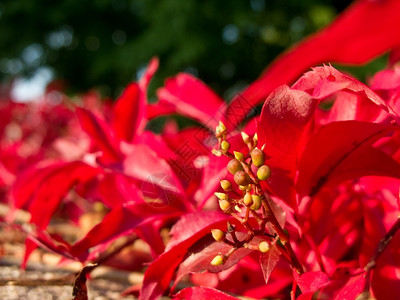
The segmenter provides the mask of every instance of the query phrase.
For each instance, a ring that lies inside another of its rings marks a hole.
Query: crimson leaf
[[[397,129],[397,127],[381,124],[357,121],[343,121],[341,122],[334,122],[320,128],[318,132],[310,139],[300,159],[298,169],[299,171],[296,186],[301,198],[306,195],[314,196],[322,186],[322,185],[331,180],[349,179],[366,175],[383,175],[400,177],[399,168],[392,168],[395,161],[381,153],[369,148],[372,144],[382,137]]]
[[[274,91],[266,101],[262,110],[257,130],[259,139],[259,145],[265,145],[266,164],[270,166],[272,171],[268,180],[268,184],[272,191],[281,198],[285,200],[293,207],[295,206],[294,193],[293,189],[297,157],[307,135],[307,126],[311,120],[318,101],[312,99],[308,94],[302,91],[293,90],[286,86],[282,86]]]
[[[231,296],[220,291],[216,289],[208,287],[203,287],[199,286],[201,287],[193,287],[185,288],[175,295],[173,299],[182,299],[201,300],[205,299],[226,300],[233,300],[238,299],[238,298]]]
[[[260,256],[260,262],[261,268],[263,272],[265,283],[268,283],[268,281],[273,270],[278,262],[279,261],[281,252],[280,251],[277,247],[276,245],[271,245],[269,251],[265,253],[261,253]]]
[[[210,233],[211,228],[217,228],[226,225],[226,221],[231,220],[228,216],[219,212],[199,212],[183,215],[181,218],[174,226],[171,231],[172,237],[164,253],[157,258],[146,270],[142,288],[139,299],[154,299],[160,297],[168,287],[173,277],[175,270],[181,262],[186,254],[189,248],[200,239]]]
[[[161,103],[166,102],[173,105],[177,111],[183,115],[187,116],[199,121],[210,129],[214,130],[219,120],[218,115],[220,108],[224,103],[222,99],[206,86],[203,82],[189,74],[183,73],[179,73],[176,77],[170,78],[166,81],[165,86],[157,91],[157,94]]]

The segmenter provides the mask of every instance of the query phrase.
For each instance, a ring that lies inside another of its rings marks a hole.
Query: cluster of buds
[[[236,237],[234,226],[228,223],[227,232],[217,229],[212,229],[212,235],[215,240],[224,242],[232,245],[232,250],[227,254],[218,254],[211,262],[212,265],[219,265],[225,263],[226,259],[237,249],[241,247],[255,247],[249,245],[255,235],[264,236],[275,237],[275,235],[265,232],[265,225],[267,221],[269,211],[266,198],[259,182],[270,178],[271,170],[265,163],[264,147],[257,148],[258,138],[256,133],[252,138],[244,132],[241,133],[243,141],[248,149],[245,154],[239,151],[231,151],[231,145],[227,140],[227,136],[228,132],[226,127],[221,121],[216,129],[215,135],[218,140],[218,148],[213,150],[213,153],[218,156],[224,155],[230,158],[227,168],[228,172],[233,175],[233,182],[228,179],[222,179],[220,182],[223,192],[219,192],[215,193],[222,211],[235,217],[244,227],[248,232],[246,238],[241,241]],[[257,248],[259,251],[264,253],[269,250],[269,243],[265,240],[260,242]],[[258,228],[253,228],[249,223],[250,213],[258,222]]]
[[[219,200],[219,206],[224,212],[229,213],[233,210],[240,212],[242,207],[249,208],[254,211],[258,210],[262,207],[262,203],[265,199],[264,194],[259,183],[264,180],[268,179],[271,173],[270,168],[265,163],[265,155],[263,151],[263,147],[257,148],[258,139],[256,133],[252,138],[244,132],[241,133],[243,141],[248,147],[248,154],[244,154],[239,151],[230,152],[231,145],[227,140],[227,130],[225,125],[220,121],[216,129],[216,136],[218,139],[218,149],[214,149],[213,153],[217,155],[225,155],[231,159],[227,166],[228,172],[232,174],[234,182],[241,193],[237,192],[230,181],[226,179],[221,180],[221,187],[224,192],[219,192],[215,194]],[[230,196],[235,195],[235,197]]]
[[[260,183],[269,178],[271,174],[271,170],[265,163],[264,146],[258,147],[258,138],[256,133],[252,138],[244,132],[240,133],[244,143],[247,147],[246,151],[232,151],[233,148],[227,139],[228,131],[225,125],[221,121],[216,129],[215,135],[218,140],[218,145],[217,149],[213,149],[213,153],[218,156],[224,155],[230,159],[227,168],[228,172],[233,175],[233,182],[227,178],[220,181],[223,192],[214,193],[219,200],[219,206],[224,213],[229,214],[237,220],[239,224],[243,227],[240,234],[240,240],[238,231],[236,227],[228,222],[226,232],[219,229],[212,229],[211,233],[214,239],[219,242],[223,242],[233,247],[225,254],[220,253],[214,257],[210,263],[213,265],[220,265],[225,263],[231,254],[241,247],[260,251],[262,253],[268,252],[272,246],[277,247],[298,274],[302,274],[303,270],[302,266],[298,260],[289,242],[289,238],[287,233],[279,223],[271,207],[272,200],[267,193],[264,192]],[[249,222],[251,217],[257,222]],[[247,232],[243,233],[243,228]],[[259,238],[254,240],[255,236]]]

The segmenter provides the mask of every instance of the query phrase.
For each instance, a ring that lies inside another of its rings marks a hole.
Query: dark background
[[[136,79],[153,55],[160,57],[160,68],[152,85],[152,90],[170,76],[182,71],[193,73],[213,88],[216,92],[225,97],[233,91],[243,87],[258,77],[263,69],[283,50],[331,22],[352,1],[340,0],[234,0],[226,1],[204,0],[95,0],[91,1],[71,0],[3,0],[0,4],[0,78],[3,82],[19,76],[30,76],[43,66],[53,73],[54,78],[64,79],[66,93],[82,92],[94,87],[100,89],[103,95],[116,97],[127,83]]]

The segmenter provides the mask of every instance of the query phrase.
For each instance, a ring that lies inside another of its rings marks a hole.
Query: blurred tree
[[[348,0],[284,0],[238,0],[224,1],[204,0],[200,1],[190,0],[93,0],[89,1],[67,0],[56,1],[46,0],[3,0],[0,4],[0,79],[6,80],[16,76],[30,76],[41,67],[50,68],[54,77],[64,79],[70,92],[84,91],[93,87],[99,88],[104,94],[116,96],[125,85],[139,74],[152,56],[160,56],[161,67],[152,86],[159,86],[165,78],[181,71],[190,72],[198,76],[218,92],[226,97],[256,78],[267,64],[286,48],[310,33],[326,25],[352,1]]]

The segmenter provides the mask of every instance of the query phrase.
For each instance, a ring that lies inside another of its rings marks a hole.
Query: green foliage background
[[[94,0],[90,1],[68,0],[3,0],[0,4],[0,79],[4,81],[20,75],[29,76],[39,68],[44,66],[51,69],[55,77],[65,80],[68,92],[80,92],[97,86],[105,95],[116,96],[129,81],[134,80],[143,68],[154,55],[160,58],[161,66],[152,87],[161,85],[165,78],[181,71],[191,72],[203,80],[220,94],[227,97],[256,78],[261,72],[278,54],[304,37],[326,25],[349,4],[349,0],[233,0],[227,1],[205,0]]]

